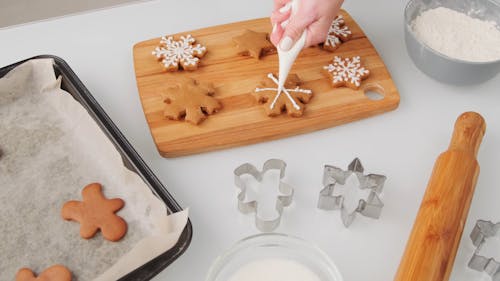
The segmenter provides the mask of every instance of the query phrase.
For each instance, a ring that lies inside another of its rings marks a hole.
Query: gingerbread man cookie
[[[365,79],[370,75],[370,71],[364,68],[361,63],[361,58],[358,56],[343,59],[343,58],[339,56],[334,56],[333,63],[323,67],[325,71],[326,71],[327,75],[332,77],[332,83],[333,87],[340,87],[345,86],[349,87],[353,89],[357,89],[361,86],[361,81]]]
[[[118,198],[112,199],[107,199],[103,196],[101,183],[93,183],[86,186],[82,191],[82,195],[83,201],[69,201],[64,204],[61,214],[64,219],[76,221],[80,223],[80,234],[82,238],[91,239],[100,229],[104,238],[110,241],[118,241],[126,234],[127,228],[127,223],[121,217],[114,214],[121,209],[125,204],[123,200]]]
[[[200,83],[193,79],[183,79],[178,85],[166,89],[162,96],[165,104],[164,109],[164,117],[174,120],[185,120],[196,125],[203,121],[209,115],[213,114],[222,108],[222,104],[217,99],[213,97],[215,90],[211,83]]]
[[[238,49],[238,54],[245,56],[250,56],[259,59],[264,55],[276,53],[276,48],[269,40],[267,32],[257,32],[250,30],[245,30],[242,34],[233,38],[233,42],[235,43]]]
[[[279,94],[277,89],[278,81],[273,74],[268,74],[267,77],[270,80],[267,80],[262,84],[263,88],[255,88],[255,94],[258,102],[263,104],[266,112],[268,116],[276,116],[284,112],[288,113],[289,116],[295,117],[299,117],[303,115],[305,104],[309,102],[312,97],[312,91],[307,89],[302,89],[299,87],[300,83],[299,77],[295,74],[289,75],[283,90]]]
[[[154,51],[152,51],[152,55],[156,57],[162,64],[167,71],[176,71],[182,68],[182,69],[191,71],[197,69],[201,58],[206,54],[207,49],[199,44],[193,45],[196,40],[191,35],[181,36],[181,39],[177,41],[172,38],[174,37],[161,37],[160,46],[156,47]]]
[[[32,270],[27,268],[23,268],[18,271],[16,275],[16,281],[71,281],[72,279],[71,272],[67,268],[62,265],[53,265],[45,270],[36,277]]]

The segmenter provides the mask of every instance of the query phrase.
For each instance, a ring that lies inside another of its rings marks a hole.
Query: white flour
[[[420,15],[410,24],[417,38],[433,49],[443,54],[453,58],[469,61],[480,62],[494,61],[500,59],[500,31],[495,22],[485,21],[474,18],[462,13],[443,7],[427,10]]]
[[[251,262],[243,266],[230,277],[228,281],[282,281],[321,281],[318,275],[317,275],[304,265],[292,260],[273,258],[269,258],[267,259],[259,260]]]

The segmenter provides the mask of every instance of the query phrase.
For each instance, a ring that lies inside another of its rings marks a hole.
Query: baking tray
[[[95,121],[112,142],[121,155],[125,166],[138,174],[151,189],[155,195],[161,199],[166,205],[169,213],[173,213],[182,211],[182,209],[165,187],[154,174],[116,126],[69,66],[64,60],[56,56],[50,55],[43,55],[34,57],[0,68],[0,79],[17,66],[31,59],[50,58],[54,60],[54,69],[56,76],[62,76],[62,83],[61,88],[71,94],[75,100],[79,102],[88,112]],[[188,220],[187,224],[182,233],[177,243],[174,247],[126,275],[120,279],[122,281],[149,280],[163,270],[185,252],[191,242],[192,234],[192,223]]]

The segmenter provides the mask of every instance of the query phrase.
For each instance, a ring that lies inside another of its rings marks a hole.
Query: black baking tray
[[[31,59],[50,58],[54,60],[54,69],[56,76],[62,76],[62,83],[61,88],[71,94],[75,100],[79,102],[88,112],[111,141],[119,152],[126,167],[138,174],[151,189],[155,195],[161,199],[166,205],[169,213],[173,213],[182,211],[182,209],[165,187],[154,174],[101,107],[66,62],[62,59],[56,56],[50,55],[41,55],[15,63],[0,69],[0,79],[17,66]],[[136,269],[120,279],[121,281],[150,280],[184,253],[190,244],[192,236],[192,225],[189,220],[181,235],[177,243],[174,247]]]

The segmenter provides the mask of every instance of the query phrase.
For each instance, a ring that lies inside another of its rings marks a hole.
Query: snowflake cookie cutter
[[[345,227],[350,226],[356,217],[356,213],[360,213],[364,216],[376,219],[380,217],[384,205],[379,196],[383,189],[386,178],[384,175],[373,174],[363,175],[364,169],[359,159],[355,158],[349,165],[346,172],[340,168],[328,165],[324,166],[323,184],[324,188],[320,191],[318,203],[318,208],[324,210],[341,210],[341,218]],[[337,185],[345,185],[347,179],[353,174],[359,179],[359,189],[369,189],[369,194],[367,198],[359,200],[357,207],[354,211],[350,212],[345,208],[344,201],[344,194],[335,195]]]
[[[284,208],[288,206],[292,203],[294,193],[294,189],[289,185],[283,182],[282,180],[285,175],[286,164],[284,161],[277,159],[270,159],[264,163],[262,171],[259,171],[256,167],[249,163],[242,164],[234,170],[235,184],[240,190],[240,191],[237,197],[238,201],[238,208],[241,213],[246,214],[253,212],[255,215],[255,224],[258,229],[263,232],[271,232],[279,226]],[[280,170],[279,191],[282,195],[277,196],[275,208],[278,214],[278,216],[274,219],[267,219],[261,218],[258,214],[258,202],[254,200],[245,203],[247,188],[246,182],[242,180],[242,175],[249,175],[258,181],[261,182],[265,173],[270,170]]]
[[[475,226],[470,235],[472,242],[476,249],[468,264],[468,267],[474,270],[481,272],[485,272],[490,275],[493,281],[500,281],[500,262],[495,260],[494,258],[490,258],[480,255],[481,250],[488,238],[500,235],[500,222],[495,224],[490,221],[478,220]]]

